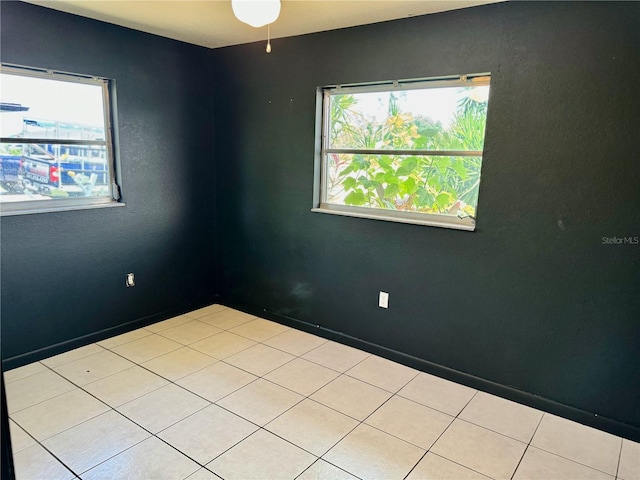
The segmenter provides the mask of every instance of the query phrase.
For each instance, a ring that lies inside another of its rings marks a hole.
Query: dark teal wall
[[[2,62],[108,77],[116,80],[122,193],[126,207],[28,215],[0,218],[2,358],[7,359],[142,319],[161,316],[212,300],[216,291],[213,241],[214,219],[212,198],[214,169],[211,124],[212,109],[210,99],[211,67],[210,50],[23,3],[2,1],[0,52]],[[125,288],[125,275],[134,271],[138,284],[133,288]]]
[[[636,73],[640,71],[640,3],[509,2],[502,4],[273,41],[273,52],[266,56],[263,43],[214,50],[215,124],[220,229],[220,288],[224,300],[281,318],[322,327],[475,377],[632,426],[640,427],[640,371],[637,367],[640,342],[640,245],[602,245],[602,237],[640,236],[639,101]],[[480,72],[491,71],[492,79],[477,228],[474,233],[312,213],[315,95],[317,86]],[[377,308],[378,291],[390,292],[390,309]]]

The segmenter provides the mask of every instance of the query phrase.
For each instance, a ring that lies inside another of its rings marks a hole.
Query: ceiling
[[[230,0],[26,0],[30,3],[186,42],[211,48],[247,43],[267,39],[267,27],[253,28],[234,18]],[[496,2],[496,0],[431,0],[427,1],[413,0],[357,0],[353,1],[339,0],[283,0],[280,16],[271,26],[272,39],[367,24],[433,13]]]

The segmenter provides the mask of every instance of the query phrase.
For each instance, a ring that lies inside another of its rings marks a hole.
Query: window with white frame
[[[112,83],[109,79],[4,65],[0,65],[0,212],[4,215],[83,208],[116,204],[119,197],[119,191],[115,181],[112,118]]]
[[[334,86],[319,89],[317,138],[316,185],[313,211],[343,215],[471,230],[475,230],[489,92],[490,76],[487,72],[446,78],[401,81],[364,85]]]

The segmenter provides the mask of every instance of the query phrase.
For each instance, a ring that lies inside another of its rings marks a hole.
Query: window
[[[107,79],[2,65],[0,71],[0,209],[3,215],[114,205],[119,197],[118,188],[115,182],[110,100],[112,84]]]
[[[402,81],[383,84],[327,87],[319,90],[318,101],[319,110],[318,145],[319,158],[316,162],[316,185],[313,211],[469,230],[475,229],[490,80],[489,74],[483,73],[452,78],[412,81]]]

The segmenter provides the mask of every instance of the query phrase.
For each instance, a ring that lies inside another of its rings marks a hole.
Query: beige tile
[[[186,480],[220,480],[220,477],[219,477],[211,472],[205,468],[202,468],[196,472],[185,479]]]
[[[369,356],[369,354],[348,346],[331,341],[328,341],[318,347],[306,353],[302,357],[308,360],[340,372],[345,372]]]
[[[306,399],[267,424],[264,428],[317,456],[321,456],[325,453],[358,425],[357,421],[310,399]]]
[[[431,449],[431,452],[471,469],[493,478],[498,479],[511,478],[526,448],[526,444],[464,421],[456,419],[443,435],[439,438]]]
[[[264,377],[271,381],[305,396],[310,395],[340,375],[338,372],[300,358],[297,358],[273,371]]]
[[[199,318],[199,321],[215,326],[224,330],[227,330],[238,326],[258,318],[253,315],[231,309],[226,309],[226,310],[204,316]]]
[[[142,364],[143,367],[148,369],[169,380],[174,381],[191,374],[216,362],[218,360],[188,347],[184,347],[153,359]]]
[[[103,350],[100,352],[63,365],[54,369],[58,373],[77,385],[82,386],[96,381],[113,374],[132,367],[134,364],[108,350]]]
[[[229,357],[225,358],[225,362],[235,366],[258,376],[263,376],[295,358],[295,357],[287,353],[261,344],[257,344]]]
[[[190,345],[190,347],[218,359],[222,359],[246,349],[256,344],[257,343],[244,337],[228,332],[222,332]]]
[[[180,315],[175,317],[149,325],[144,328],[154,333],[159,333],[160,332],[177,326],[192,321],[193,319],[185,315]]]
[[[155,437],[151,437],[143,441],[83,474],[83,480],[125,480],[138,479],[169,480],[182,479],[186,477],[200,469],[199,465]]]
[[[545,414],[533,438],[531,445],[606,473],[616,475],[621,445],[621,439],[607,433],[549,414]]]
[[[529,443],[542,417],[543,412],[505,399],[482,392],[478,393],[460,413],[459,418],[510,437],[523,442]]]
[[[268,339],[263,342],[265,344],[294,355],[298,356],[302,355],[319,346],[327,342],[326,339],[301,331],[293,329],[290,329],[286,331]]]
[[[476,390],[470,388],[435,376],[424,373],[421,373],[398,392],[398,395],[409,399],[453,416],[458,415],[476,393]]]
[[[217,304],[213,304],[190,312],[183,314],[186,316],[194,319],[198,319],[209,315],[229,310],[228,308],[222,305]]]
[[[6,385],[6,394],[9,414],[12,414],[18,411],[72,390],[77,389],[77,387],[56,373],[47,369],[47,370],[14,381]]]
[[[279,334],[289,330],[289,327],[267,320],[259,318],[255,319],[230,329],[230,332],[234,333],[258,342],[264,341]]]
[[[391,395],[391,393],[378,388],[350,377],[342,375],[313,394],[310,398],[338,411],[359,420],[363,420],[387,400]]]
[[[417,447],[362,423],[326,454],[323,458],[333,464],[363,479],[401,479],[405,477],[421,458],[425,451]]]
[[[255,433],[207,465],[208,468],[226,480],[236,480],[293,479],[303,471],[316,460],[314,456],[295,446],[263,430],[259,430]]]
[[[218,362],[195,373],[179,380],[176,383],[190,391],[212,402],[214,402],[224,397],[254,381],[257,377],[237,368],[222,362]]]
[[[203,465],[209,462],[257,430],[258,427],[235,415],[215,405],[211,405],[179,422],[158,434],[159,437],[186,455]]]
[[[76,426],[44,441],[43,444],[75,472],[80,474],[124,450],[149,437],[149,433],[114,411],[110,411]]]
[[[41,446],[36,444],[28,448],[14,454],[14,464],[16,480],[47,480],[51,479],[62,480],[70,480],[75,478],[74,474],[66,468],[48,452]]]
[[[211,403],[173,384],[170,384],[116,408],[125,416],[151,432],[156,433],[183,419],[210,404]]]
[[[377,356],[372,355],[367,358],[346,372],[346,374],[353,377],[388,391],[395,393],[412,379],[417,376],[419,372],[413,369]]]
[[[152,332],[145,328],[141,328],[117,336],[106,339],[96,343],[105,348],[112,349],[115,347],[143,338],[152,334]]]
[[[109,410],[108,406],[80,389],[76,389],[17,412],[12,417],[18,424],[38,440],[41,441]]]
[[[135,366],[110,376],[84,386],[83,388],[87,391],[112,407],[116,407],[142,396],[168,384],[166,380],[138,366]]]
[[[453,417],[398,396],[394,396],[366,419],[366,423],[379,429],[426,450],[428,450],[454,419]]]
[[[319,459],[300,475],[295,480],[358,480],[357,478],[345,471],[321,459]]]
[[[94,343],[54,356],[53,356],[41,361],[44,364],[50,368],[55,368],[97,353],[104,352],[104,348]]]
[[[640,480],[640,444],[629,440],[623,439],[620,460],[617,476],[624,480]]]
[[[192,320],[188,322],[159,332],[160,335],[182,344],[187,345],[204,339],[222,331],[221,329],[196,320]]]
[[[218,401],[217,404],[230,411],[258,425],[262,426],[269,422],[284,412],[303,399],[303,397],[282,387],[261,379],[259,379]]]
[[[4,378],[6,383],[10,383],[44,371],[48,370],[46,366],[39,362],[35,362],[30,364],[7,371],[3,373]]]
[[[536,448],[529,446],[513,478],[515,480],[537,480],[542,479],[565,480],[614,480],[614,477],[599,471]]]
[[[489,478],[479,473],[443,458],[430,452],[429,451],[409,475],[405,480],[488,480]]]
[[[36,441],[30,436],[19,426],[11,420],[9,420],[10,431],[12,452],[15,454],[31,446],[36,444]]]
[[[153,334],[113,348],[112,351],[136,363],[142,363],[170,352],[182,347],[182,345],[157,334]]]

